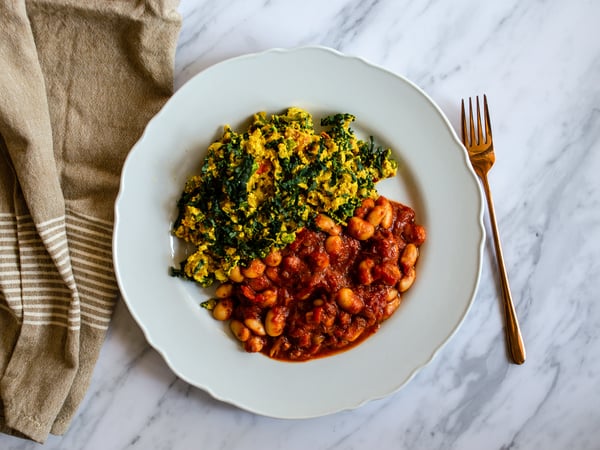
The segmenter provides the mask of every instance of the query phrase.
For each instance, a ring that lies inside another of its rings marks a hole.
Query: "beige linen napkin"
[[[84,395],[109,324],[117,293],[112,264],[111,246],[114,202],[117,193],[122,162],[149,120],[172,94],[174,52],[181,21],[174,0],[131,1],[127,0],[0,0],[0,430],[43,442],[49,433],[64,434]]]

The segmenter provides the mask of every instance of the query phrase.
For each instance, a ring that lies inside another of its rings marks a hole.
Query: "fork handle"
[[[525,349],[510,289],[501,246],[493,201],[486,174],[479,173],[487,201],[495,248],[495,252],[499,271],[502,291],[506,336],[509,353],[515,363],[520,364],[524,363],[526,356]]]

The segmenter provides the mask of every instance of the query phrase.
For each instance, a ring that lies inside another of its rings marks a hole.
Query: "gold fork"
[[[488,182],[487,175],[495,161],[495,155],[493,149],[492,134],[486,95],[483,96],[484,109],[484,115],[485,137],[482,128],[479,100],[476,96],[477,130],[475,130],[471,98],[469,98],[469,125],[470,131],[468,137],[464,100],[461,101],[461,119],[462,139],[467,151],[474,170],[481,180],[488,204],[489,215],[493,233],[496,257],[499,270],[503,297],[503,304],[505,319],[506,336],[509,352],[515,364],[522,364],[526,358],[525,349],[518,322],[511,294],[502,252],[492,197]]]

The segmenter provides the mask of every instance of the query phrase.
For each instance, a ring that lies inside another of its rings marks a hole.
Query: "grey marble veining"
[[[478,295],[461,328],[432,362],[399,392],[356,409],[316,419],[289,421],[256,416],[219,401],[178,379],[149,345],[124,305],[119,305],[86,398],[66,436],[50,438],[44,447],[51,449],[365,449],[600,449],[600,132],[600,3],[592,1],[530,1],[480,2],[472,0],[444,1],[345,0],[289,2],[268,0],[182,1],[179,9],[184,19],[175,62],[177,88],[203,69],[230,57],[271,48],[322,44],[361,57],[410,78],[436,101],[457,129],[460,98],[487,93],[490,104],[497,160],[490,177],[511,285],[529,357],[522,367],[507,361],[492,242],[488,238]],[[34,449],[39,445],[1,435],[0,449]]]

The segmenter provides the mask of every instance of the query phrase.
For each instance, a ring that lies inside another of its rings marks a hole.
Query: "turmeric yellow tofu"
[[[339,224],[344,224],[364,198],[377,198],[375,182],[396,175],[397,163],[391,158],[391,150],[375,145],[372,137],[368,142],[357,139],[350,125],[355,119],[351,114],[340,113],[323,118],[321,124],[325,131],[319,133],[315,131],[311,114],[297,107],[290,107],[283,113],[269,116],[264,112],[255,113],[248,130],[238,133],[226,125],[222,137],[210,145],[199,172],[188,179],[177,204],[179,215],[173,226],[174,235],[194,245],[197,250],[172,270],[173,275],[189,279],[207,287],[215,281],[224,281],[236,266],[246,267],[253,259],[265,257],[272,249],[282,248],[294,241],[298,230],[304,227],[314,227],[314,220],[318,213],[325,213]]]

